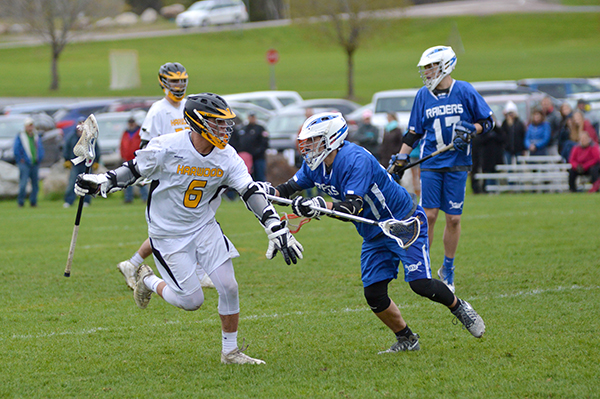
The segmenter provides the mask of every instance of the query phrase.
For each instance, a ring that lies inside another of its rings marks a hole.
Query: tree
[[[386,17],[384,10],[401,8],[407,5],[407,0],[290,0],[290,13],[295,23],[314,24],[319,27],[321,33],[341,46],[347,55],[347,83],[348,87],[347,98],[354,99],[354,55],[360,45],[362,40],[375,33]]]
[[[79,16],[88,10],[93,0],[12,0],[11,4],[14,16],[20,20],[27,22],[35,33],[41,36],[51,47],[51,83],[49,87],[50,91],[56,91],[59,87],[58,61],[61,54],[71,38],[71,30],[74,28]]]

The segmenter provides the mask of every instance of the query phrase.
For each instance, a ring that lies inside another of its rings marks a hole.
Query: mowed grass
[[[17,209],[15,201],[0,201],[0,277],[3,283],[0,292],[0,345],[3,354],[0,372],[0,397],[15,398],[155,398],[160,397],[197,398],[588,398],[599,398],[600,358],[598,307],[600,300],[600,256],[598,195],[536,194],[467,196],[457,263],[457,294],[471,303],[486,320],[487,333],[479,340],[452,322],[451,314],[441,306],[415,295],[401,279],[390,284],[390,293],[413,330],[421,335],[421,352],[377,355],[393,342],[393,335],[368,309],[361,290],[359,258],[361,241],[351,224],[327,218],[306,224],[296,236],[305,247],[305,257],[298,265],[287,266],[280,257],[268,262],[263,255],[268,243],[262,228],[241,202],[223,202],[217,219],[242,256],[234,260],[241,298],[240,338],[251,344],[247,352],[268,362],[262,366],[220,365],[221,343],[216,291],[205,289],[206,303],[196,313],[176,309],[155,295],[146,310],[139,310],[115,265],[132,254],[146,236],[143,204],[123,205],[120,193],[108,199],[96,199],[84,210],[71,277],[63,277],[76,209],[63,209],[57,201],[42,200],[37,209]],[[442,220],[438,223],[432,255],[434,273],[442,261]]]
[[[347,93],[347,68],[345,52],[339,46],[323,36],[315,26],[293,26],[116,41],[73,43],[66,47],[59,60],[60,90],[50,93],[50,51],[48,46],[0,50],[0,74],[20,78],[0,80],[1,96],[66,96],[81,97],[158,96],[160,92],[156,76],[158,67],[168,61],[177,61],[185,64],[190,76],[188,93],[208,91],[223,94],[270,89],[270,69],[265,59],[266,50],[274,48],[280,52],[280,61],[275,67],[276,84],[279,90],[296,90],[305,98],[328,97],[344,97]],[[458,67],[453,75],[456,79],[472,81],[548,77],[577,77],[598,76],[600,52],[594,50],[600,47],[600,23],[599,13],[527,14],[406,19],[381,21],[371,36],[363,40],[355,54],[355,94],[357,102],[368,103],[375,91],[422,86],[416,64],[424,49],[439,44],[452,44],[458,52]],[[110,91],[110,50],[137,49],[142,86],[138,89]]]

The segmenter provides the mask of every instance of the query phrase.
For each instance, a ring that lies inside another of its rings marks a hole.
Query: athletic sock
[[[236,349],[237,347],[237,332],[238,331],[229,333],[222,331],[222,352],[227,354],[228,353]]]
[[[406,337],[407,338],[414,334],[413,333],[409,327],[408,328],[408,324],[404,329],[395,333],[396,337],[398,338],[402,337]]]
[[[137,268],[138,267],[143,263],[144,259],[140,256],[138,252],[136,252],[131,258],[129,261]]]
[[[155,293],[157,292],[156,290],[159,283],[163,281],[155,275],[150,275],[144,278],[144,284]]]
[[[460,306],[461,305],[461,301],[460,298],[457,297],[457,301],[455,306],[453,307],[449,307],[450,311],[454,313]]]
[[[449,258],[445,256],[444,255],[444,260],[443,264],[444,270],[448,271],[452,271],[454,270],[454,266],[453,261],[454,263],[454,258]]]

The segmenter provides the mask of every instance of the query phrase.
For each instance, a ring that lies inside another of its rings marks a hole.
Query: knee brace
[[[452,305],[454,299],[454,295],[443,282],[433,279],[420,279],[409,282],[411,289],[417,294],[431,300],[448,306]]]
[[[388,295],[388,285],[391,280],[390,279],[375,283],[364,288],[364,295],[369,306],[374,313],[379,313],[384,311],[390,306],[391,300]]]

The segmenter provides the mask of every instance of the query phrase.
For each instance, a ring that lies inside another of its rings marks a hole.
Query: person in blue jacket
[[[534,108],[532,115],[532,119],[527,129],[525,137],[525,146],[528,150],[530,155],[547,155],[548,148],[551,138],[551,128],[549,123],[545,121],[545,117],[541,108]]]
[[[30,205],[36,207],[37,203],[39,172],[39,165],[44,156],[44,150],[41,137],[37,133],[34,124],[34,120],[29,117],[24,120],[24,130],[18,134],[15,140],[13,150],[16,164],[18,165],[20,173],[19,190],[17,201],[19,207],[23,207],[25,202],[27,185],[28,181],[31,181],[31,192],[29,197]]]

